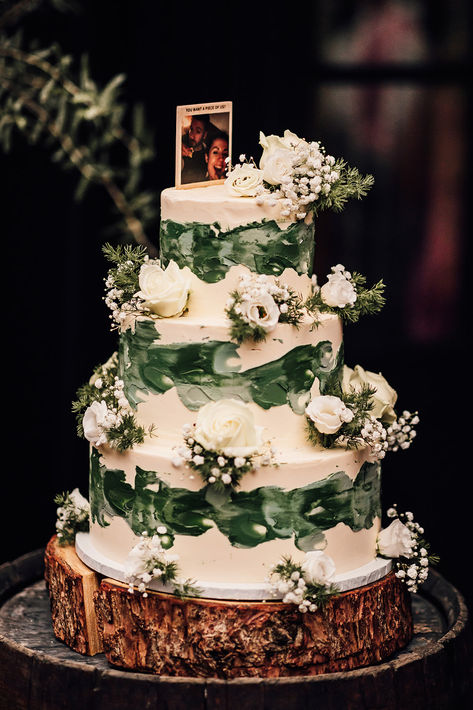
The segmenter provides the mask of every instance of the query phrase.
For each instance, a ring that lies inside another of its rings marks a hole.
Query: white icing
[[[222,230],[226,231],[235,227],[255,222],[261,222],[266,219],[275,220],[282,229],[296,220],[289,220],[281,216],[281,206],[277,203],[274,207],[267,204],[258,205],[254,197],[243,197],[232,195],[223,184],[187,189],[166,188],[161,194],[161,219],[166,220],[171,220],[178,223],[197,222],[208,224],[218,222]]]

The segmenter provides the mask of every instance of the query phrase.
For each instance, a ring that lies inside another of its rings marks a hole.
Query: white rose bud
[[[397,518],[390,523],[390,525],[379,533],[377,540],[378,549],[380,554],[392,558],[397,558],[401,556],[408,557],[411,555],[413,541],[412,536],[408,528]]]
[[[279,185],[286,181],[292,175],[293,169],[293,154],[288,148],[278,148],[271,153],[264,161],[264,166],[260,161],[260,167],[262,167],[264,181],[272,185]]]
[[[141,290],[136,295],[143,299],[147,308],[153,313],[161,317],[171,317],[182,313],[187,303],[189,294],[191,273],[187,266],[180,270],[176,263],[171,260],[164,271],[158,264],[146,263],[142,265],[139,276],[139,285]]]
[[[243,457],[250,456],[258,452],[262,447],[261,428],[255,425],[253,413],[249,407],[240,400],[232,399],[223,399],[216,402],[209,402],[199,410],[196,421],[195,438],[205,449],[220,452],[227,456],[239,456]]]
[[[397,393],[388,383],[381,373],[376,373],[365,370],[357,364],[353,370],[345,365],[343,371],[342,389],[349,392],[351,387],[356,391],[360,391],[364,383],[376,387],[376,391],[372,397],[374,404],[371,414],[373,417],[389,424],[395,421],[396,417],[394,406],[397,400]]]
[[[341,272],[335,272],[328,275],[328,281],[320,288],[320,295],[323,301],[329,306],[343,308],[348,305],[352,305],[356,302],[357,296],[356,290],[351,281],[345,278]]]
[[[96,448],[107,441],[105,432],[109,414],[106,403],[103,399],[101,402],[96,401],[91,404],[86,410],[83,417],[82,424],[85,438]]]
[[[335,565],[331,557],[321,551],[318,550],[312,551],[306,553],[305,559],[302,565],[302,569],[305,580],[309,583],[327,585],[332,581],[336,570]]]
[[[347,416],[348,409],[342,400],[338,397],[330,395],[321,395],[315,397],[311,400],[306,408],[305,412],[316,428],[320,433],[329,434],[334,434],[339,430],[344,421],[348,421]]]

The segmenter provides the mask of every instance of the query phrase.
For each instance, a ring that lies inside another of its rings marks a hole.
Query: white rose
[[[378,550],[380,554],[392,558],[396,558],[401,556],[410,557],[412,551],[413,539],[410,531],[397,517],[389,526],[381,531],[378,536],[377,541]]]
[[[286,147],[291,148],[295,148],[302,144],[307,144],[305,140],[300,138],[294,133],[287,129],[286,129],[282,140]]]
[[[302,565],[304,580],[309,583],[327,585],[332,581],[336,570],[335,565],[331,557],[321,551],[317,550],[315,551],[311,551],[306,553],[305,559]]]
[[[272,185],[279,185],[291,177],[293,170],[293,160],[294,156],[293,152],[286,148],[281,148],[272,152],[265,160],[263,169],[263,180]]]
[[[242,165],[237,165],[229,174],[224,184],[229,192],[238,196],[255,196],[257,189],[263,182],[263,172],[251,164],[244,164]]]
[[[289,148],[289,145],[285,142],[283,138],[274,135],[266,136],[260,131],[260,140],[259,142],[263,149],[262,155],[260,159],[259,167],[263,169],[269,157],[276,151],[281,149],[286,150]]]
[[[357,298],[356,290],[351,281],[347,279],[339,271],[328,275],[328,280],[320,290],[320,294],[323,301],[329,306],[342,308],[348,305],[353,305]]]
[[[90,508],[89,503],[85,497],[81,494],[78,488],[75,488],[69,495],[70,499],[77,510],[80,511],[88,512]]]
[[[232,399],[223,399],[216,402],[210,402],[200,409],[197,416],[194,439],[207,450],[216,451],[227,456],[249,456],[257,452],[261,447],[261,428],[255,426],[253,414],[249,407],[240,400]]]
[[[305,410],[306,414],[314,424],[316,428],[320,433],[329,434],[333,434],[337,432],[344,422],[350,421],[353,417],[353,413],[344,403],[339,397],[328,395],[321,395],[313,398],[309,403]]]
[[[86,410],[83,417],[82,424],[85,438],[93,445],[97,447],[106,442],[106,438],[104,430],[107,422],[108,412],[106,402],[102,400],[101,402],[96,401],[91,404]]]
[[[268,293],[261,292],[260,294],[254,296],[250,296],[249,300],[245,300],[241,302],[240,306],[242,318],[249,323],[257,325],[263,328],[267,332],[274,330],[278,322],[280,313],[279,309],[272,296]]]
[[[164,271],[158,264],[146,263],[142,265],[139,276],[140,291],[137,295],[145,301],[145,306],[160,317],[170,317],[181,313],[186,305],[190,287],[190,270],[186,267],[180,269],[172,259]]]
[[[376,387],[376,391],[372,398],[374,402],[374,407],[371,413],[373,417],[387,423],[391,423],[396,420],[396,416],[394,406],[397,400],[397,393],[388,383],[382,375],[365,370],[357,364],[353,370],[345,365],[343,372],[343,379],[342,386],[344,391],[349,391],[351,387],[360,392],[363,383]]]

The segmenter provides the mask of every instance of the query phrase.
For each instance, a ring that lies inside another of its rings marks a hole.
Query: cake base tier
[[[218,679],[169,677],[123,671],[110,667],[103,653],[89,658],[78,654],[53,637],[48,595],[42,578],[44,550],[37,550],[0,567],[0,710],[81,710],[94,699],[94,706],[106,710],[127,710],[131,707],[152,707],[156,710],[227,710],[250,707],[254,710],[308,710],[318,706],[328,710],[366,710],[378,707],[384,710],[417,710],[422,707],[440,710],[471,707],[473,646],[468,612],[461,594],[436,571],[432,571],[417,595],[413,595],[414,636],[409,644],[386,662],[355,670],[311,677],[222,680]]]
[[[244,584],[209,581],[198,579],[192,581],[201,591],[201,598],[229,600],[275,600],[275,596],[270,594],[265,584]],[[122,582],[126,582],[124,567],[117,562],[107,557],[97,550],[89,533],[77,533],[76,538],[76,551],[78,556],[83,563],[103,576]],[[381,579],[387,575],[391,569],[392,565],[391,561],[383,558],[376,558],[370,562],[349,572],[341,574],[335,576],[333,582],[341,592],[347,591],[367,585]],[[172,588],[154,580],[149,583],[149,588],[156,591],[172,592]]]

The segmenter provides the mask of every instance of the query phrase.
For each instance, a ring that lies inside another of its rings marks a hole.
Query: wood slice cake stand
[[[460,594],[437,573],[432,572],[419,594],[413,596],[414,636],[407,646],[381,663],[348,671],[328,672],[343,656],[326,657],[320,650],[357,648],[356,633],[365,634],[363,621],[375,602],[390,596],[394,604],[403,604],[403,590],[391,577],[372,584],[365,600],[357,591],[357,602],[350,591],[332,599],[326,610],[340,630],[330,636],[319,613],[302,615],[280,602],[237,603],[229,616],[228,603],[205,600],[181,600],[159,593],[130,595],[125,586],[101,579],[94,593],[98,604],[88,609],[86,600],[96,584],[83,569],[76,570],[71,548],[58,548],[52,540],[45,555],[52,607],[43,581],[37,581],[43,574],[43,552],[38,550],[0,568],[0,710],[74,710],[86,707],[95,710],[119,710],[136,706],[156,710],[246,710],[308,710],[316,707],[325,710],[391,710],[471,708],[472,639],[468,623],[468,613]],[[200,663],[210,664],[208,653],[213,638],[215,675],[227,667],[222,659],[233,655],[235,667],[249,669],[265,648],[267,676],[233,678],[181,677],[199,673]],[[368,640],[389,626],[383,611],[366,624]],[[202,656],[182,646],[183,634],[197,634],[205,651]],[[154,674],[117,670],[113,652],[121,666],[133,658]],[[101,636],[90,637],[95,611],[107,656],[100,652]],[[62,633],[67,644],[58,642],[53,633],[51,615],[57,635]],[[159,623],[149,615],[160,608],[163,620]],[[372,663],[362,647],[358,648],[363,663]],[[110,624],[113,617],[125,625],[121,630]],[[368,653],[383,654],[387,647],[375,650],[373,643]],[[69,599],[75,599],[75,614],[71,613]],[[295,669],[304,675],[281,676],[285,672],[292,673]],[[172,624],[176,635],[168,633],[165,624]],[[361,604],[366,607],[356,615],[355,607]],[[224,618],[226,633],[220,632]],[[131,630],[132,640],[123,638]],[[268,617],[280,619],[269,624]],[[82,651],[76,654],[68,645]],[[172,657],[175,666],[167,667]],[[230,628],[230,641],[225,639]]]

